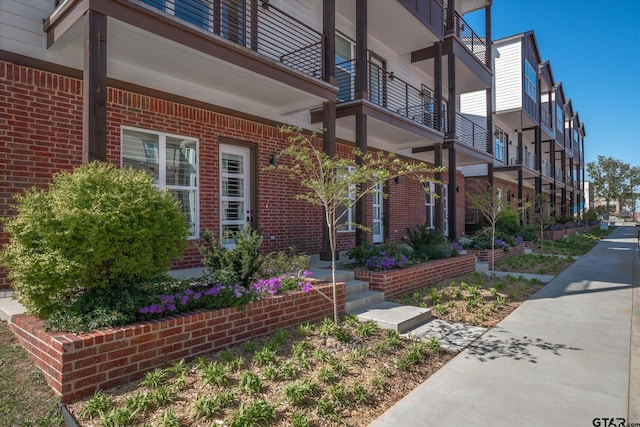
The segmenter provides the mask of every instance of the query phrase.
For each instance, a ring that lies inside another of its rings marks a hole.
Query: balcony
[[[492,154],[492,149],[490,141],[491,139],[490,132],[485,128],[481,126],[459,113],[456,113],[456,131],[457,139],[462,143],[484,153]]]
[[[393,113],[434,130],[439,130],[436,121],[435,112],[435,101],[429,94],[434,92],[425,86],[419,89],[397,76],[382,69],[372,62],[368,62],[367,77],[368,101]],[[345,103],[355,100],[355,60],[350,60],[336,65],[336,74],[338,90],[337,103]]]
[[[281,2],[282,8],[261,0],[103,0],[99,1],[67,0],[60,3],[43,25],[48,48],[54,54],[67,59],[67,66],[83,70],[83,59],[94,46],[84,43],[83,29],[88,12],[107,18],[107,30],[103,35],[107,44],[106,73],[110,79],[246,113],[275,120],[284,120],[290,114],[314,108],[326,100],[335,99],[336,88],[323,80],[323,36],[320,32],[287,13],[287,2]]]
[[[546,126],[549,130],[553,130],[553,125],[551,113],[549,111],[548,107],[547,107],[543,104],[541,108],[541,123]]]
[[[171,0],[141,0],[141,3],[148,5],[162,13],[174,17],[187,25],[196,27],[241,46],[245,47],[294,69],[319,79],[322,79],[323,38],[321,33],[292,17],[284,11],[264,0],[193,0],[189,1]]]
[[[446,34],[453,34],[482,64],[486,64],[487,58],[487,46],[483,38],[480,37],[462,17],[458,12],[455,12],[453,23],[453,29],[448,26],[447,6],[444,6],[443,11],[445,30]]]
[[[574,180],[571,174],[568,173],[567,172],[565,181],[568,186],[573,187],[574,183]]]
[[[565,178],[564,174],[562,170],[558,168],[556,168],[555,171],[555,178],[557,182],[562,183],[564,184],[565,180]]]
[[[542,162],[542,175],[547,177],[550,178],[552,177],[552,170],[551,165],[548,161],[543,159]]]
[[[512,165],[524,166],[530,169],[535,170],[535,154],[527,149],[523,149],[520,153],[517,147],[509,147],[509,164]]]

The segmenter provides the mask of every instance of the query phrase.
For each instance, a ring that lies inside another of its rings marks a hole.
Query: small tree
[[[491,229],[491,265],[492,277],[494,277],[495,258],[494,253],[495,246],[496,226],[500,212],[503,207],[503,201],[498,196],[492,185],[480,180],[472,180],[468,186],[468,191],[465,195],[468,201],[468,207],[475,209],[482,214],[489,224]]]
[[[426,175],[445,170],[442,168],[434,169],[421,162],[415,163],[405,162],[391,154],[379,152],[365,154],[354,148],[351,158],[333,158],[314,146],[315,133],[310,137],[303,135],[300,129],[285,126],[280,131],[289,136],[290,145],[280,153],[280,157],[292,160],[285,165],[283,163],[271,168],[286,171],[291,179],[301,185],[302,191],[294,197],[324,208],[325,220],[328,230],[329,245],[331,253],[332,285],[332,300],[334,307],[334,322],[338,322],[336,270],[337,230],[340,221],[353,206],[362,198],[374,192],[378,184],[400,176],[411,175],[423,183],[436,181]],[[363,224],[352,224],[362,229],[367,229]],[[423,186],[426,192],[429,186]]]
[[[533,223],[539,227],[540,243],[541,252],[544,253],[544,231],[548,226],[552,225],[556,222],[555,218],[551,216],[550,199],[550,194],[546,192],[534,194],[533,201],[533,213],[532,217]]]

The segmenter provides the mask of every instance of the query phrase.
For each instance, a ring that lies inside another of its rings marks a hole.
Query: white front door
[[[384,241],[383,214],[383,186],[380,182],[374,187],[374,191],[372,194],[372,220],[373,238],[372,236],[373,243],[380,243]]]
[[[250,224],[252,212],[251,201],[250,148],[220,144],[220,151],[220,235],[223,246],[232,247],[236,244],[231,237],[232,233],[241,230],[245,225]]]

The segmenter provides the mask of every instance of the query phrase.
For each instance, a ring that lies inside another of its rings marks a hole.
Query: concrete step
[[[354,314],[354,312],[364,307],[372,305],[377,304],[384,301],[384,295],[382,292],[367,290],[347,295],[346,296],[345,312],[348,314]]]
[[[431,309],[423,308],[412,306],[408,306],[387,301],[383,301],[376,304],[361,308],[350,313],[357,315],[360,321],[375,321],[378,326],[384,329],[391,329],[401,333],[427,322],[432,318]]]
[[[332,282],[332,273],[330,268],[311,268],[312,274],[313,272],[312,278],[328,282]],[[347,282],[355,279],[355,272],[352,270],[336,270],[336,282]]]
[[[22,314],[26,311],[24,307],[13,298],[13,291],[0,291],[0,321],[5,321],[9,322],[12,316],[18,314]]]
[[[369,290],[369,283],[364,281],[354,279],[349,281],[345,282],[345,291],[346,295],[351,295],[356,293],[365,291]]]

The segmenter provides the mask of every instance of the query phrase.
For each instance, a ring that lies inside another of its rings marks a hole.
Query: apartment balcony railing
[[[552,177],[552,170],[551,165],[548,161],[544,160],[542,160],[542,171],[541,171],[543,175],[548,177]]]
[[[482,152],[492,154],[492,149],[490,141],[490,132],[485,128],[472,121],[461,114],[456,112],[456,134],[459,141],[465,144],[473,147]]]
[[[557,168],[555,171],[555,177],[556,181],[563,183],[565,182],[563,170]]]
[[[396,114],[433,129],[439,130],[436,122],[435,111],[435,101],[429,94],[434,92],[426,87],[420,89],[410,84],[392,73],[385,71],[373,62],[368,62],[367,73],[367,83],[368,101],[380,106]],[[338,103],[346,102],[354,100],[355,94],[355,77],[356,63],[354,59],[336,65],[336,81],[339,89],[337,99]]]
[[[527,149],[523,149],[520,154],[517,149],[519,148],[511,146],[509,149],[509,165],[522,165],[535,170],[535,154]]]
[[[552,117],[548,109],[548,108],[543,105],[541,108],[541,122],[548,126],[549,129],[553,129],[552,121]]]
[[[444,24],[446,34],[454,34],[460,41],[464,45],[473,53],[480,62],[486,65],[487,53],[487,46],[484,39],[480,37],[462,17],[458,12],[455,12],[453,20],[453,28],[450,28],[448,24],[448,9],[445,2],[443,8]]]
[[[141,2],[192,25],[261,54],[294,69],[319,79],[323,78],[323,38],[322,34],[265,0],[207,0],[189,1],[167,0],[141,0]]]
[[[574,180],[571,174],[566,174],[566,176],[565,183],[570,186],[573,186],[574,184]]]

